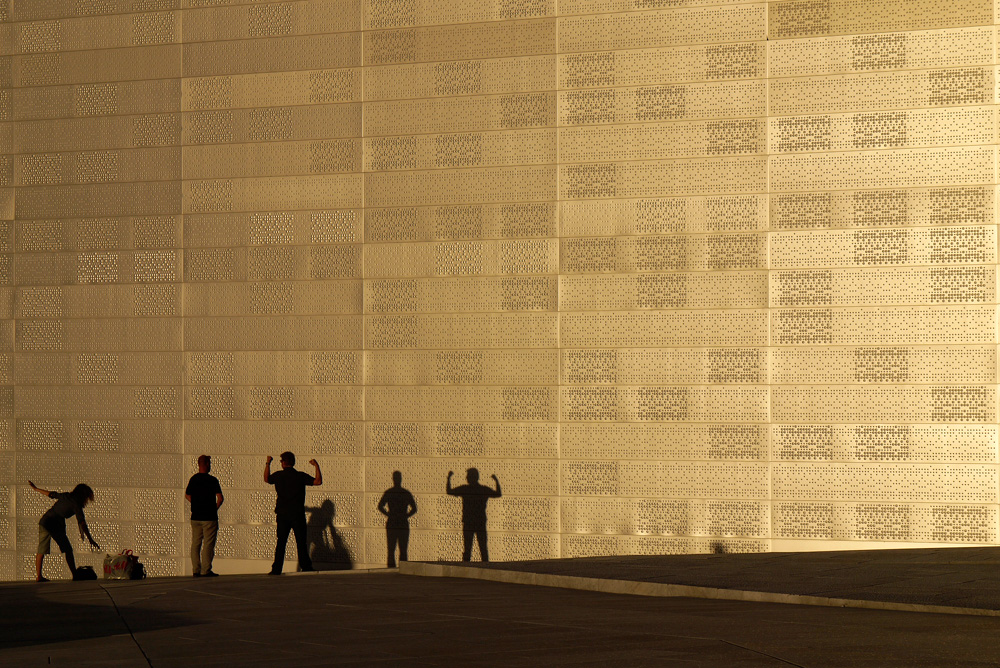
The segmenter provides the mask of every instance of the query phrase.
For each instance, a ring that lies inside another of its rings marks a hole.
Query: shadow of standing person
[[[402,487],[402,475],[400,471],[394,471],[392,475],[394,485],[384,492],[377,506],[378,510],[386,517],[387,564],[390,569],[396,567],[395,554],[397,544],[399,548],[399,561],[408,561],[409,518],[417,513],[417,505],[413,496],[408,490]]]
[[[310,513],[307,522],[307,536],[310,558],[316,570],[351,570],[353,563],[352,556],[341,536],[337,531],[333,521],[335,516],[335,505],[332,500],[326,499],[317,507],[306,507],[305,510]]]

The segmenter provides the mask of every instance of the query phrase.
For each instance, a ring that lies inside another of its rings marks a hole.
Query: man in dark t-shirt
[[[191,553],[193,577],[213,577],[217,575],[211,568],[214,557],[215,547],[218,530],[218,509],[222,504],[224,499],[218,479],[210,474],[211,466],[211,456],[201,454],[198,458],[198,472],[191,477],[185,490],[185,498],[191,505],[191,524],[192,530]]]
[[[479,483],[479,471],[475,468],[468,468],[467,473],[467,484],[456,487],[451,486],[452,471],[448,472],[446,484],[446,493],[453,496],[459,496],[462,500],[463,548],[462,561],[470,561],[473,539],[477,539],[482,562],[489,562],[487,542],[487,522],[486,509],[489,498],[501,498],[501,491],[500,484],[496,475],[491,476],[495,484],[495,490]]]
[[[411,492],[402,487],[402,475],[400,471],[394,471],[392,477],[394,485],[384,492],[377,506],[378,511],[386,516],[387,558],[387,567],[392,568],[396,567],[395,554],[397,543],[399,547],[399,561],[408,561],[407,549],[410,531],[409,520],[417,511],[416,502]]]
[[[294,531],[300,571],[314,571],[308,551],[307,527],[305,513],[306,487],[322,485],[322,475],[316,459],[308,461],[315,468],[315,476],[294,469],[295,455],[291,452],[285,452],[280,455],[282,470],[272,473],[270,469],[273,458],[268,455],[264,472],[264,482],[274,485],[277,497],[275,509],[277,524],[277,541],[274,560],[270,574],[277,575],[282,573],[289,531]]]

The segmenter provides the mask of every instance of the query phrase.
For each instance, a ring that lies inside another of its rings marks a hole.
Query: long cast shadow
[[[0,650],[90,639],[187,626],[200,623],[196,618],[129,604],[124,610],[128,621],[126,625],[109,596],[94,583],[77,583],[64,585],[13,585],[0,588]],[[74,602],[88,593],[93,595],[86,597],[101,603]]]

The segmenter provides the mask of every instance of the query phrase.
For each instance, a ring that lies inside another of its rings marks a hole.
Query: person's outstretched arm
[[[42,489],[38,487],[29,479],[28,483],[31,488],[44,496],[49,497],[50,495],[50,491]]]
[[[313,485],[318,486],[322,484],[322,474],[318,462],[314,459],[310,459],[309,463],[314,466],[315,472],[314,480]]]
[[[266,459],[266,462],[264,470],[263,478],[265,483],[270,484],[270,468],[273,457],[268,455]]]
[[[501,497],[502,495],[501,491],[501,487],[497,476],[495,474],[491,476],[495,484],[495,497]]]
[[[453,471],[449,471],[447,475],[446,484],[446,493],[453,496],[453,489],[451,485],[451,480],[453,475]]]
[[[82,510],[80,510],[77,516],[81,540],[87,539],[93,548],[100,549],[99,544],[94,539],[91,534]]]

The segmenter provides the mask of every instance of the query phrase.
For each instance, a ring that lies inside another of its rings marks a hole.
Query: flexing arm
[[[377,510],[382,514],[387,517],[389,515],[387,507],[388,501],[387,492],[382,494],[382,496],[377,506]]]
[[[270,484],[270,471],[271,463],[273,460],[273,456],[267,455],[266,462],[264,470],[263,478],[265,483]]]
[[[495,497],[501,497],[502,495],[501,491],[501,487],[497,476],[495,474],[491,476],[495,484]]]
[[[454,475],[453,471],[449,471],[447,475],[446,484],[446,494],[453,495],[453,489],[451,483],[452,476]]]
[[[322,484],[322,474],[319,467],[318,462],[314,459],[310,459],[309,463],[314,466],[315,472],[314,480],[313,485],[318,486]]]
[[[42,489],[36,486],[33,482],[29,480],[28,483],[31,488],[44,496],[49,497],[50,495],[50,491]]]
[[[411,517],[417,513],[417,505],[415,499],[411,493],[408,503],[408,507],[407,518]]]

